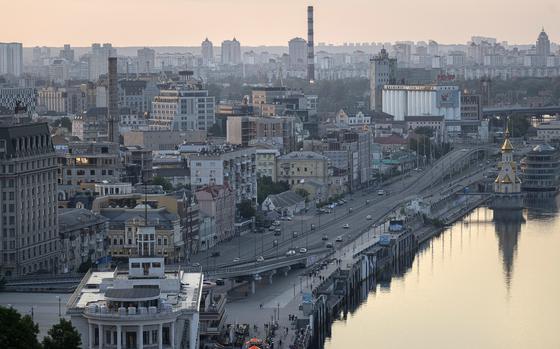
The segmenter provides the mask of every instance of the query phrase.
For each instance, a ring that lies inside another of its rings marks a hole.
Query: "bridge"
[[[511,106],[513,107],[498,107],[484,108],[482,113],[484,117],[501,116],[505,117],[514,114],[529,115],[533,116],[552,115],[560,113],[560,106],[531,107]]]

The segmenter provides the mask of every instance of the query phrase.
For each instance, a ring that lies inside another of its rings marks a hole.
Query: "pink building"
[[[228,239],[234,236],[235,211],[236,209],[234,192],[226,185],[213,185],[203,187],[195,192],[201,214],[202,214],[215,218],[215,232],[218,242]]]

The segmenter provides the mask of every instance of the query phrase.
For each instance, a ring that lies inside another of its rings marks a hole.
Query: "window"
[[[140,268],[140,263],[131,263],[131,268]]]

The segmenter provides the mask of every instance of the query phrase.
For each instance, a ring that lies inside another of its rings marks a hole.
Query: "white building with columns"
[[[199,309],[202,295],[203,275],[200,271],[188,271],[176,268],[172,270],[166,269],[163,257],[138,257],[129,259],[127,270],[116,269],[108,272],[88,272],[69,300],[66,313],[70,316],[73,325],[81,335],[83,348],[96,349],[160,349],[199,348]]]

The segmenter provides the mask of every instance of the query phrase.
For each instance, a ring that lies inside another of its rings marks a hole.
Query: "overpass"
[[[482,112],[483,117],[501,116],[505,117],[513,114],[517,114],[534,116],[551,115],[560,113],[560,106],[531,107],[512,106],[510,107],[496,107],[484,108]]]

